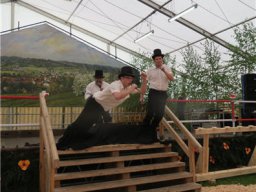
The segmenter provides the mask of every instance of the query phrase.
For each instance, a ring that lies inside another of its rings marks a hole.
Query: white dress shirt
[[[147,72],[146,72],[149,84],[149,88],[161,91],[167,91],[169,83],[169,80],[165,74],[160,68],[152,67],[148,69]],[[164,69],[167,71],[172,72],[171,69],[169,69],[167,65],[163,64]]]
[[[128,95],[124,98],[119,100],[115,99],[115,98],[113,95],[114,92],[119,92],[125,89],[121,81],[119,80],[115,80],[117,81],[112,82],[109,86],[102,91],[100,91],[96,92],[93,96],[98,103],[103,107],[105,111],[108,111],[113,108],[117,106],[123,102],[128,98],[129,98],[129,95]]]
[[[86,86],[84,98],[87,99],[91,96],[95,94],[93,93],[97,93],[96,92],[104,90],[106,87],[110,85],[110,84],[104,81],[103,80],[101,88],[94,82],[96,81],[94,81],[90,83]]]

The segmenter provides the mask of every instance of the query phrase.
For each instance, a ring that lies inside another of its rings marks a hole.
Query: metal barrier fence
[[[233,127],[246,121],[252,125],[256,123],[256,110],[254,116],[251,118],[243,118],[239,113],[244,103],[252,104],[256,105],[256,101],[222,100],[172,100],[168,100],[168,105],[174,112],[182,122],[186,125],[189,130],[199,127],[221,127],[228,126]],[[0,131],[23,130],[39,130],[40,107],[0,107]],[[51,122],[53,129],[62,129],[66,128],[68,124],[72,123],[82,111],[83,107],[48,107]],[[128,112],[125,108],[118,107],[111,110],[112,120],[114,122],[127,122],[131,121],[135,122],[142,121],[145,113],[138,108],[132,112]],[[208,104],[217,105],[217,108],[213,110],[206,110],[207,107],[212,106]],[[224,107],[219,108],[221,103]],[[185,109],[183,105],[187,105]],[[199,105],[196,107],[195,103]],[[184,113],[182,116],[181,112]]]

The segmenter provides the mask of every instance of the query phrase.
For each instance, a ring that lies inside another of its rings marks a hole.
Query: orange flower
[[[224,142],[223,145],[223,147],[225,150],[229,150],[229,145],[228,144]]]
[[[213,164],[215,164],[215,159],[211,156],[209,156],[209,162]]]
[[[250,154],[251,150],[251,148],[247,147],[245,148],[245,152],[247,155]]]
[[[18,162],[18,166],[22,169],[20,170],[26,171],[30,164],[30,161],[28,160],[21,160]]]

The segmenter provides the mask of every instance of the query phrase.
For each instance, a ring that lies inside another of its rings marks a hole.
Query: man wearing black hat
[[[104,113],[115,107],[119,105],[129,98],[130,94],[139,93],[141,89],[138,89],[136,84],[132,84],[135,76],[133,68],[126,66],[121,68],[121,71],[118,77],[120,79],[113,82],[108,86],[104,89],[93,94],[93,96],[89,97],[86,102],[85,106],[83,110],[77,119],[71,124],[68,127],[65,131],[63,137],[60,138],[57,144],[57,149],[64,149],[71,148],[75,149],[78,142],[88,138],[91,134],[90,131],[93,131],[93,125],[102,122],[101,118]],[[146,84],[146,80],[145,76],[142,76],[142,85]]]
[[[102,70],[95,70],[95,76],[94,74],[95,81],[92,82],[87,85],[85,91],[84,97],[86,100],[90,97],[94,95],[95,92],[101,91],[107,87],[110,84],[104,81],[103,82],[104,77],[103,72]],[[112,118],[109,112],[107,110],[103,115],[102,113],[102,117],[104,121],[105,122],[111,122],[112,120]]]
[[[147,111],[146,115],[144,119],[144,124],[148,127],[154,132],[156,131],[155,129],[157,128],[164,114],[165,106],[166,105],[167,93],[168,85],[170,81],[174,80],[174,77],[172,72],[170,68],[165,64],[163,60],[164,54],[163,55],[160,49],[155,49],[152,58],[154,62],[155,66],[148,69],[146,73],[143,74],[146,75],[146,76],[149,83],[149,91],[147,107]],[[141,94],[143,98],[143,95],[145,92]],[[144,90],[146,89],[141,89]]]
[[[85,96],[84,94],[85,99],[87,99],[95,93],[99,91],[101,91],[106,88],[109,84],[110,83],[108,83],[104,81],[103,82],[104,77],[103,72],[102,70],[95,70],[95,76],[94,74],[95,81],[92,82],[87,85],[85,91]]]

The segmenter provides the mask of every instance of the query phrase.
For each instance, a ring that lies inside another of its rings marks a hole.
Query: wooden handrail
[[[237,168],[232,169],[215,171],[209,172],[209,136],[212,134],[220,134],[240,132],[256,132],[256,126],[251,125],[246,127],[244,126],[232,127],[216,128],[218,127],[208,128],[199,128],[195,130],[195,135],[202,135],[203,137],[203,152],[199,154],[197,166],[199,173],[196,174],[196,181],[202,181],[212,179],[216,179],[235,176],[247,174],[256,173],[256,147],[254,147],[253,152],[250,159],[248,164],[247,167]]]
[[[255,132],[256,130],[256,126],[251,125],[249,126],[244,127],[246,126],[229,127],[219,128],[215,127],[211,128],[204,129],[206,128],[199,128],[195,130],[195,134],[197,135],[212,134],[230,133],[241,132]]]
[[[58,162],[59,164],[59,156],[58,154],[56,145],[54,137],[53,132],[50,121],[50,119],[47,108],[45,97],[46,93],[44,91],[40,93],[40,105],[43,117],[43,118],[45,125],[47,135],[49,143],[51,156],[52,158],[54,168],[58,168],[59,167]]]
[[[162,120],[162,123],[169,132],[171,134],[178,144],[182,149],[187,156],[189,157],[189,149],[185,142],[183,140],[178,134],[172,127],[164,117]]]
[[[199,142],[196,139],[187,129],[183,124],[166,105],[165,110],[165,114],[172,119],[172,120],[183,133],[184,135],[188,140],[188,144],[186,144],[180,136],[172,127],[164,117],[162,120],[162,122],[167,129],[177,142],[189,159],[189,167],[190,171],[193,175],[193,180],[194,182],[196,178],[195,155],[195,148],[199,150],[198,151],[201,155],[203,148]]]
[[[165,112],[173,121],[183,133],[187,139],[191,142],[191,144],[195,147],[201,152],[202,150],[202,146],[196,139],[187,129],[183,124],[175,115],[166,105],[165,110]]]

